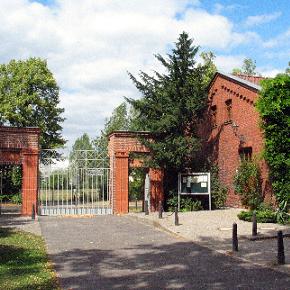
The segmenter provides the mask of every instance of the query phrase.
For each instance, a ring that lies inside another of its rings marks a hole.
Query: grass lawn
[[[0,228],[0,289],[10,290],[22,290],[27,289],[31,290],[38,289],[42,290],[51,289],[60,289],[58,285],[55,273],[50,264],[47,257],[44,240],[41,237],[28,233],[5,228]]]

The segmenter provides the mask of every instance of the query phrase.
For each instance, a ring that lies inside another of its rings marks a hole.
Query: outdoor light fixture
[[[238,137],[241,144],[244,143],[245,143],[246,139],[247,138],[243,135],[238,135],[238,131],[239,125],[237,125],[234,121],[231,123],[231,127],[233,128],[233,131],[236,137]]]

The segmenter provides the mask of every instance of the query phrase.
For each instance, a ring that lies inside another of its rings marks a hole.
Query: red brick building
[[[259,125],[260,120],[259,115],[255,107],[255,103],[258,97],[258,93],[261,88],[258,84],[262,77],[236,76],[217,72],[210,84],[208,96],[209,105],[208,109],[209,127],[202,130],[207,136],[206,140],[207,149],[211,151],[213,155],[213,159],[217,162],[220,172],[219,172],[222,183],[228,187],[228,194],[227,205],[232,206],[240,206],[239,196],[234,194],[233,183],[233,178],[239,165],[242,156],[247,159],[251,159],[260,156],[263,149],[263,135]],[[263,185],[263,194],[266,200],[271,198],[271,192],[270,185],[268,181],[268,169],[264,160],[260,160],[259,163],[261,170]]]

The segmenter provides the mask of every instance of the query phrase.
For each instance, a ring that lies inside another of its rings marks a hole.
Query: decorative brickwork
[[[220,179],[229,188],[227,201],[227,205],[232,206],[241,206],[240,201],[238,196],[234,194],[233,183],[233,178],[240,162],[240,156],[241,152],[251,152],[251,156],[260,156],[263,149],[263,135],[259,125],[260,120],[259,115],[254,105],[257,99],[259,87],[253,84],[252,86],[242,80],[240,82],[236,76],[232,79],[227,75],[217,73],[211,83],[209,90],[209,109],[207,115],[208,119],[202,126],[202,133],[205,138],[205,147],[212,152],[215,159],[220,169]],[[264,159],[259,162],[261,170],[263,182],[263,194],[266,199],[272,199],[271,190],[268,179],[268,169]]]
[[[31,215],[33,206],[34,203],[35,207],[36,212],[37,210],[38,177],[38,165],[39,147],[38,143],[40,131],[38,128],[20,128],[0,126],[0,164],[22,164],[22,215]]]
[[[110,134],[109,139],[109,147],[108,147],[110,159],[111,177],[111,189],[113,208],[113,214],[119,214],[128,213],[129,191],[129,186],[128,182],[129,174],[129,167],[139,167],[143,166],[141,161],[138,159],[129,160],[129,153],[139,153],[146,154],[150,153],[149,149],[142,145],[138,139],[141,136],[146,138],[150,138],[149,132],[136,132],[118,131]],[[151,211],[156,211],[158,208],[159,201],[163,201],[163,173],[161,170],[153,169],[149,169],[150,185],[150,199]]]

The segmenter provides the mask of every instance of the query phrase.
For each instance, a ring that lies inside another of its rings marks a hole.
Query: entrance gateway
[[[94,150],[73,150],[68,156],[64,152],[53,150],[42,150],[40,158],[39,205],[39,215],[95,215],[112,214],[112,208],[110,190],[110,168],[108,167],[109,161],[107,157],[100,153]]]
[[[143,160],[132,156],[136,154],[150,154],[150,150],[143,145],[138,138],[152,139],[148,132],[136,132],[118,131],[110,133],[109,140],[108,153],[102,154],[92,150],[83,150],[75,151],[69,156],[60,155],[56,150],[39,150],[39,140],[40,130],[36,128],[21,128],[0,126],[0,165],[10,164],[22,166],[22,215],[30,215],[34,212],[45,215],[86,214],[121,214],[128,213],[129,207],[129,168],[143,166]],[[149,198],[151,211],[157,211],[159,204],[163,199],[163,170],[149,168],[148,172],[150,183]]]

